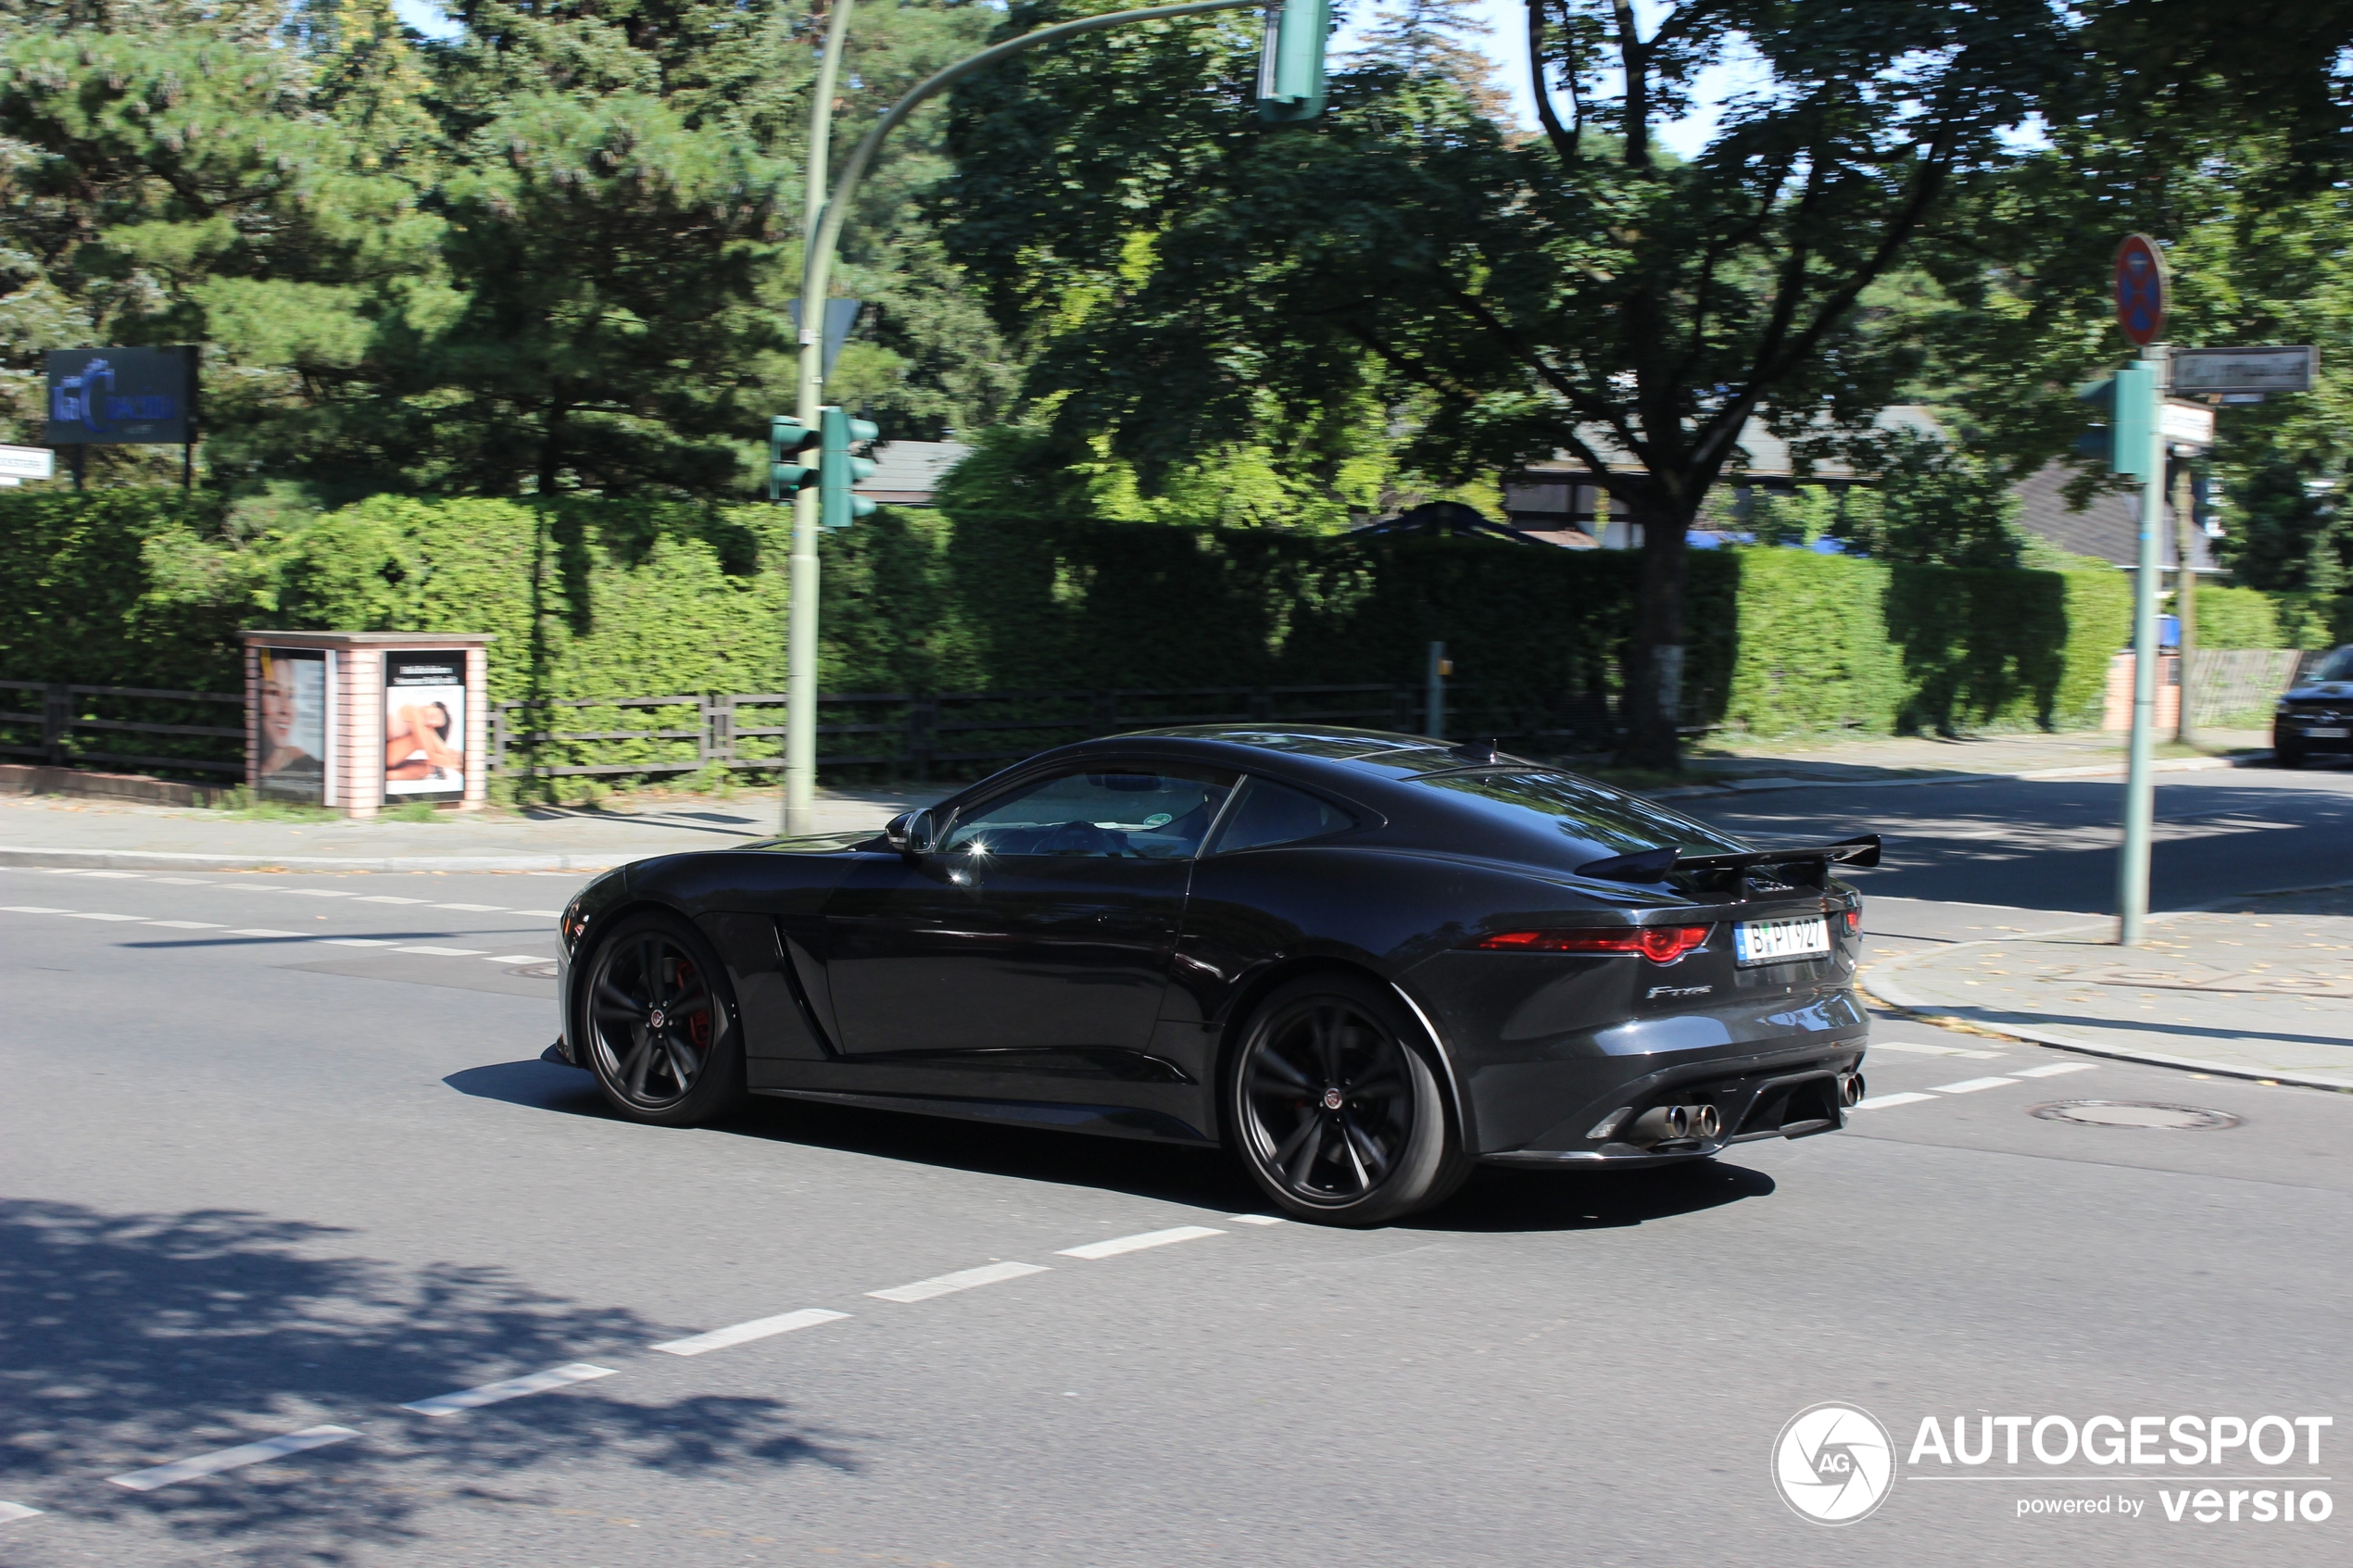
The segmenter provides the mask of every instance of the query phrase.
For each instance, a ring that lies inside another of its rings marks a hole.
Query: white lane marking
[[[239,1446],[169,1464],[108,1477],[111,1483],[136,1491],[151,1491],[169,1485],[272,1460],[305,1450],[343,1442],[361,1435],[354,1429],[335,1425],[321,1425],[265,1440]]]
[[[2000,1057],[2002,1052],[1920,1043],[1874,1040],[1869,1043],[1869,1049],[1874,1051],[1889,1051],[1936,1056],[1991,1060]]]
[[[165,928],[190,930],[219,930],[224,928],[217,922],[169,920],[155,920],[147,922]]]
[[[319,938],[323,944],[368,947],[387,947],[395,945],[396,939],[334,938]]]
[[[614,1374],[614,1371],[586,1363],[570,1363],[532,1374],[472,1387],[402,1405],[402,1409],[430,1416],[446,1416],[486,1405]]]
[[[346,891],[297,888],[282,889],[292,896],[300,896],[328,897],[348,897],[354,896]]]
[[[684,1357],[694,1356],[847,1318],[850,1314],[826,1310],[808,1309],[751,1320],[688,1337],[652,1346],[653,1350]]]
[[[121,871],[90,870],[81,873],[88,877],[103,879],[124,879],[134,880],[145,879],[145,873],[140,873]]]
[[[462,949],[444,947],[421,945],[398,947],[393,949],[397,952],[434,956],[484,956],[480,949]]]
[[[246,936],[260,937],[276,937],[280,938],[302,936],[308,934],[265,928],[232,928],[230,934]]]
[[[1010,1261],[934,1277],[900,1286],[866,1293],[873,1298],[900,1302],[914,1302],[1048,1271],[1046,1267]]]
[[[1134,1251],[1227,1234],[1210,1227],[1188,1225],[1115,1238],[1059,1250],[1057,1255],[1090,1260],[1099,1260]]]
[[[1229,1222],[1262,1226],[1274,1225],[1285,1223],[1283,1219],[1277,1217],[1251,1213],[1229,1215]]]
[[[201,879],[194,879],[176,877],[162,877],[153,879],[163,884],[195,886],[212,885],[210,882]]]
[[[1934,1093],[1954,1095],[1970,1093],[2013,1083],[2015,1079],[2006,1076],[1990,1076],[1959,1081],[1952,1084],[1930,1086]]]
[[[443,903],[432,905],[435,909],[474,912],[505,912],[505,907],[466,903]]]
[[[1931,1094],[1913,1092],[1903,1092],[1869,1098],[1859,1101],[1851,1109],[1858,1110],[1879,1109],[1933,1100],[1936,1097]]]
[[[511,955],[489,956],[488,961],[509,965],[524,964],[533,964],[552,961],[543,957],[529,955]]]
[[[421,899],[398,897],[380,896],[359,896],[357,901],[400,905],[420,905],[428,901]]]
[[[562,911],[548,909],[518,909],[511,911],[522,915],[560,920]]]
[[[2084,1071],[2093,1070],[2096,1064],[2085,1062],[2059,1062],[2026,1069],[2014,1071],[2013,1076],[2023,1079],[2045,1078]]]
[[[39,1516],[43,1511],[13,1502],[0,1501],[0,1523],[11,1523],[22,1519]]]
[[[68,912],[68,918],[72,918],[107,922],[141,922],[145,918],[132,915],[99,912]]]
[[[34,906],[6,906],[0,909],[6,912],[20,912],[39,914],[63,914],[70,912],[56,908]]]

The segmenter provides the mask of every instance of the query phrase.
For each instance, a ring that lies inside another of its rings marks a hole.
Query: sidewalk
[[[2055,936],[1963,943],[1888,960],[1867,969],[1861,983],[1873,997],[1919,1016],[2067,1048],[2233,1076],[2353,1091],[2353,887],[2236,899],[2213,910],[2152,917],[2145,945],[2132,950],[2114,946],[2114,922]]]
[[[775,793],[764,790],[728,797],[637,797],[608,809],[548,808],[449,814],[431,822],[250,817],[237,812],[44,796],[0,797],[0,864],[93,867],[481,872],[597,870],[648,856],[749,842],[776,834],[782,809]],[[816,811],[818,832],[878,831],[890,817],[949,794],[941,789],[821,791]]]
[[[1659,793],[1680,795],[1837,784],[1946,783],[1976,778],[2063,778],[2120,772],[2126,764],[2125,737],[2117,733],[2075,731],[2057,734],[2025,733],[1957,738],[1931,736],[1862,736],[1829,742],[1814,739],[1783,742],[1732,735],[1712,737],[1692,746],[1688,769],[1721,782]],[[2233,766],[2233,753],[2247,760],[2268,753],[2270,735],[2266,731],[2202,731],[2195,751],[2167,742],[2158,747],[2158,766],[2165,771]]]

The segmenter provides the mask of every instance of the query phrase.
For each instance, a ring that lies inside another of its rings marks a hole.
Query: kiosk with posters
[[[315,805],[357,817],[371,817],[386,807],[424,802],[473,809],[486,798],[485,658],[490,634],[248,631],[245,638],[249,739],[246,781],[256,797]]]

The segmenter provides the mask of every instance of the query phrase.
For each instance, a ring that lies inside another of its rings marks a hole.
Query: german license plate
[[[1734,923],[1735,961],[1741,965],[1768,963],[1825,955],[1831,951],[1827,919],[1819,915],[1770,921]]]
[[[2341,726],[2334,727],[2311,727],[2305,732],[2308,738],[2320,739],[2343,739],[2353,737],[2353,729]]]

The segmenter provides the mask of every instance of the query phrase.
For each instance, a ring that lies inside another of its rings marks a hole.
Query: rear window
[[[1690,853],[1737,852],[1750,847],[1694,820],[1568,772],[1539,770],[1482,770],[1420,777],[1418,784],[1463,797],[1486,809],[1527,826],[1555,831],[1566,839],[1596,847],[1598,859],[1672,845]]]
[[[1219,833],[1214,853],[1224,853],[1316,838],[1354,826],[1353,816],[1316,797],[1257,777],[1251,777]]]
[[[2307,679],[2316,683],[2330,683],[2353,680],[2353,646],[2339,647],[2324,658]]]

